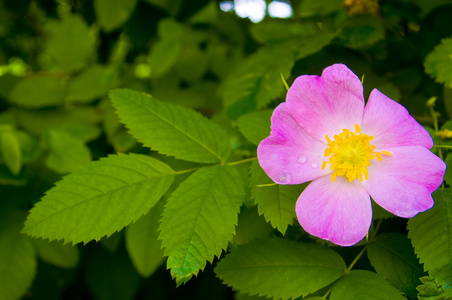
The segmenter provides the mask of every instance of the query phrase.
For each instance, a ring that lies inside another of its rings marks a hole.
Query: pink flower
[[[426,130],[411,116],[405,108],[374,88],[365,107],[363,87],[358,77],[342,63],[325,68],[321,77],[306,75],[297,78],[287,93],[286,102],[279,105],[272,115],[271,135],[261,142],[257,151],[259,163],[271,179],[278,184],[297,184],[312,181],[297,200],[296,213],[301,226],[310,234],[343,246],[353,245],[366,236],[372,220],[370,195],[375,202],[388,211],[400,217],[409,218],[432,207],[434,203],[431,194],[442,182],[446,164],[429,150],[433,145],[432,139]]]

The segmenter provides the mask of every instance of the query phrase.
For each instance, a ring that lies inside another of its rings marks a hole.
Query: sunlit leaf
[[[24,232],[34,237],[42,237],[43,239],[58,240],[64,239],[65,243],[71,242],[74,244],[82,242],[86,243],[92,240],[98,240],[104,236],[108,236],[135,221],[150,210],[166,191],[173,181],[174,173],[167,165],[155,159],[142,155],[132,154],[128,155],[120,154],[103,158],[84,167],[65,177],[39,201],[31,211],[25,224]]]
[[[215,272],[224,283],[243,293],[256,294],[277,299],[288,299],[307,295],[335,281],[344,273],[346,266],[341,257],[330,248],[314,244],[299,243],[279,238],[267,238],[236,247],[218,263]]]
[[[187,282],[193,275],[197,275],[199,271],[204,269],[207,262],[212,262],[215,256],[219,257],[222,251],[226,248],[234,233],[238,215],[244,197],[243,183],[237,170],[230,166],[205,167],[195,172],[174,191],[169,199],[164,211],[160,226],[162,245],[165,249],[165,255],[168,256],[167,268],[171,269],[171,274],[178,284]]]
[[[159,101],[146,94],[136,91],[125,89],[116,89],[109,93],[113,103],[121,120],[130,130],[131,134],[146,146],[163,154],[190,161],[204,163],[213,163],[223,161],[228,157],[231,150],[227,135],[223,129],[198,113],[187,108]]]

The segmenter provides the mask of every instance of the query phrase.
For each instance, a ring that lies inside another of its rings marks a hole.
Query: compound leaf
[[[94,6],[95,10],[100,26],[104,31],[109,32],[119,27],[123,24],[128,20],[135,9],[138,0],[94,0]]]
[[[165,249],[165,255],[168,256],[167,267],[171,270],[171,274],[178,284],[187,282],[190,278],[204,268],[207,261],[212,262],[214,255],[218,257],[232,239],[237,223],[239,210],[244,196],[244,187],[240,175],[236,169],[230,166],[219,166],[199,169],[180,185],[169,198],[162,217],[160,226],[162,245]]]
[[[64,239],[65,243],[71,242],[75,244],[81,242],[86,243],[94,239],[98,240],[105,235],[109,236],[137,219],[149,211],[167,190],[174,179],[174,171],[165,164],[148,156],[133,154],[128,155],[120,154],[109,156],[86,166],[65,177],[39,201],[31,211],[26,222],[23,231],[31,236],[54,240]]]

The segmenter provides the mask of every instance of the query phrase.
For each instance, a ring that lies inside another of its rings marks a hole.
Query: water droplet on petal
[[[313,167],[311,168],[315,168],[314,169],[318,167],[319,166],[315,163],[314,162],[311,166]]]
[[[279,178],[279,183],[281,184],[285,184],[290,183],[291,179],[290,175],[286,173],[283,173]]]
[[[300,155],[298,159],[298,162],[302,164],[306,163],[307,159],[308,158],[304,155]]]

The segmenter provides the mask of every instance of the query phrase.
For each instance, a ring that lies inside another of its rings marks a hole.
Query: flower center
[[[355,132],[352,132],[348,129],[343,129],[342,133],[335,135],[333,141],[326,135],[327,144],[328,146],[325,150],[324,156],[328,158],[328,161],[323,161],[322,168],[323,170],[330,163],[330,170],[333,170],[331,179],[334,183],[336,176],[346,176],[351,183],[356,178],[363,182],[363,174],[366,181],[368,178],[368,174],[367,167],[370,166],[370,160],[375,158],[379,161],[382,161],[382,155],[391,155],[391,153],[387,151],[376,152],[374,145],[370,144],[374,137],[365,134],[361,134],[359,125],[355,124]]]

